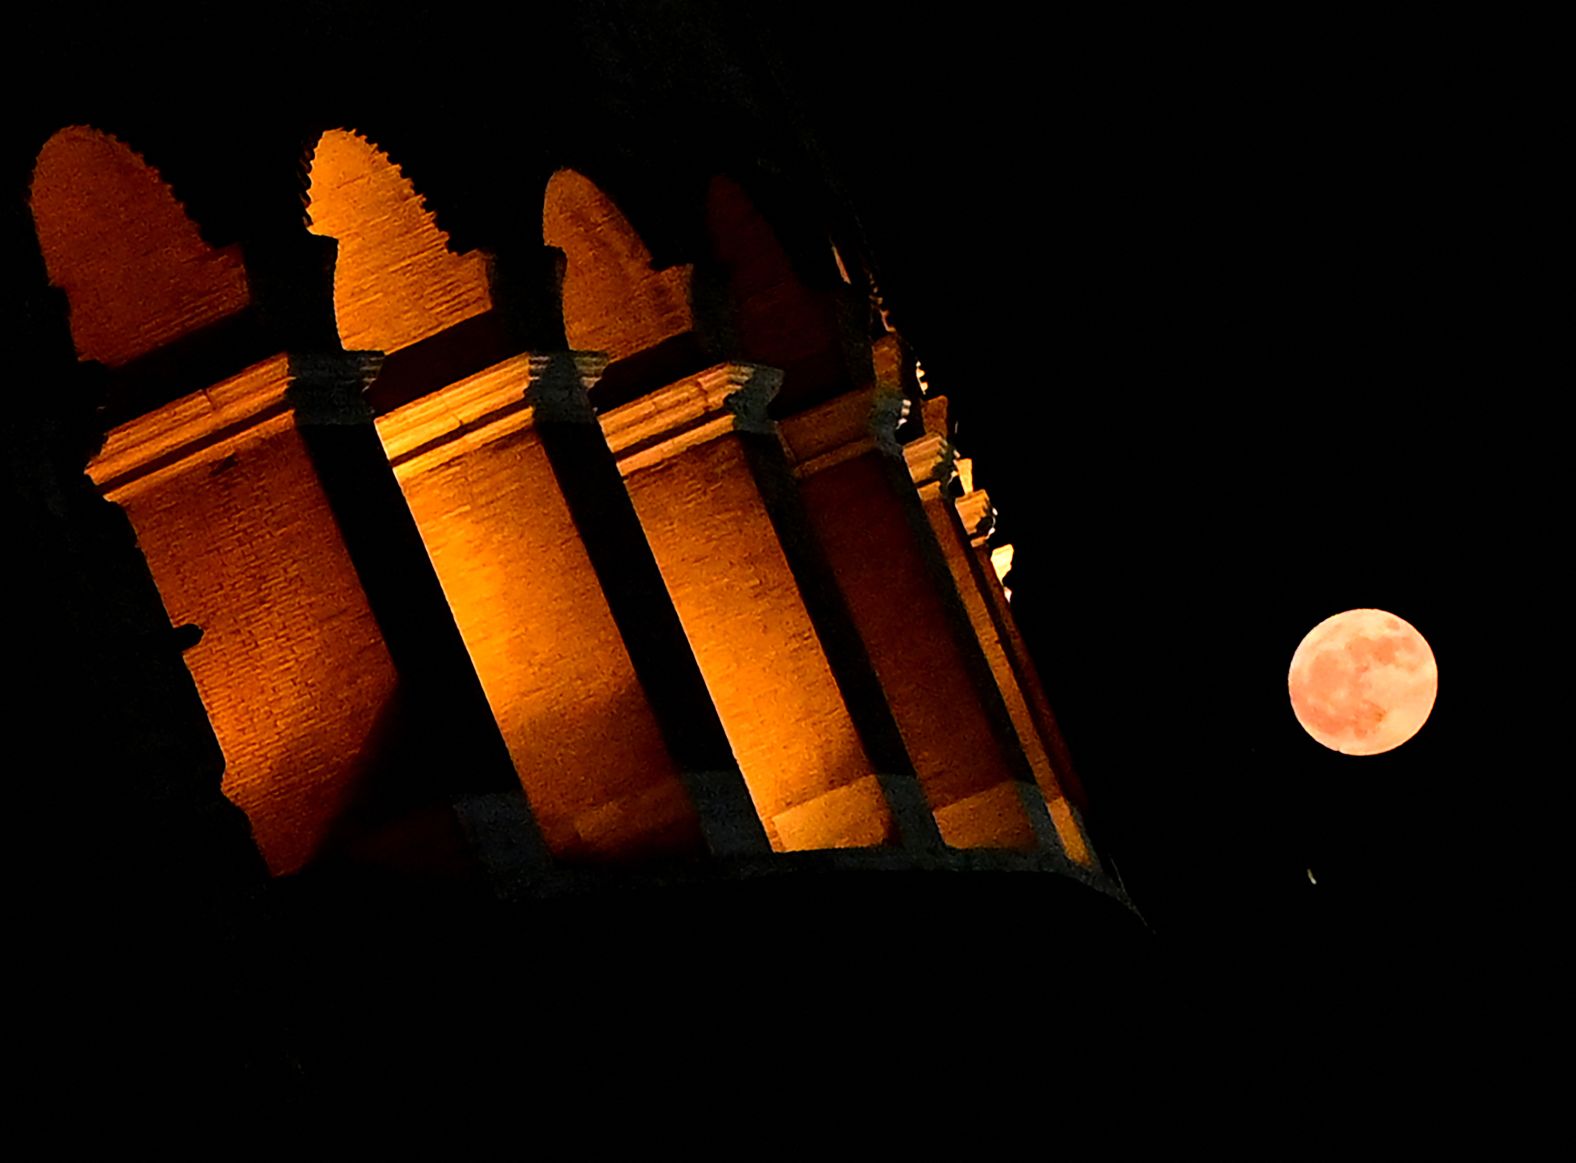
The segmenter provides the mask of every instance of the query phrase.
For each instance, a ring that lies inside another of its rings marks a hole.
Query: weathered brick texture
[[[118,367],[244,309],[250,301],[246,277],[237,248],[210,249],[158,173],[126,145],[97,130],[74,125],[54,133],[38,156],[30,193],[32,213],[51,282],[69,294],[72,337],[79,357]]]
[[[185,654],[226,758],[225,793],[246,812],[272,873],[299,870],[321,849],[362,782],[380,763],[379,747],[397,685],[393,667],[300,436],[282,402],[288,381],[285,361],[279,358],[116,430],[90,471],[107,487],[107,495],[126,509],[173,622],[200,626],[203,638]]]
[[[952,846],[1028,847],[1034,842],[1031,827],[1018,795],[1009,758],[993,731],[951,629],[945,609],[879,453],[871,450],[806,477],[801,484],[806,507],[868,650],[945,841]]]
[[[890,813],[818,640],[739,443],[726,434],[631,475],[626,480],[641,520],[769,837],[778,850],[880,844],[893,838]]]
[[[309,210],[312,231],[339,239],[334,295],[339,335],[346,348],[393,352],[434,335],[466,319],[491,309],[485,256],[475,253],[456,255],[449,250],[448,241],[411,183],[381,150],[356,133],[332,129],[318,141],[310,167]]]
[[[487,374],[436,393],[378,422],[395,462],[395,469],[548,846],[561,856],[629,855],[654,850],[696,851],[700,844],[699,824],[565,502],[523,399],[523,370],[492,372],[501,383],[502,414],[461,426],[455,414]]]

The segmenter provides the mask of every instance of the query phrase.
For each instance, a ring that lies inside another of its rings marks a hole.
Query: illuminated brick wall
[[[784,415],[822,401],[858,385],[859,370],[847,366],[833,293],[807,286],[769,224],[737,182],[720,176],[710,183],[707,198],[707,227],[711,249],[724,279],[735,357],[781,369],[785,375],[775,414]],[[825,262],[832,264],[831,247],[827,244]]]
[[[1063,742],[1033,665],[1019,637],[1002,580],[1010,566],[1012,546],[989,547],[994,512],[987,494],[974,487],[971,461],[953,457],[948,444],[950,430],[946,397],[925,399],[922,411],[924,434],[907,442],[902,451],[931,527],[1012,722],[1014,731],[1042,792],[1064,853],[1077,863],[1090,866],[1094,861],[1075,810],[1067,797],[1081,793]],[[895,382],[895,336],[889,336],[877,345],[877,363],[890,382]],[[950,488],[942,485],[949,472],[956,474]],[[952,486],[962,493],[951,497]]]
[[[604,352],[613,360],[622,359],[689,331],[693,325],[690,303],[690,269],[687,265],[654,271],[649,251],[629,221],[593,182],[573,170],[560,170],[549,181],[543,208],[543,242],[564,252],[566,263],[561,295],[565,330],[571,349]]]
[[[962,531],[957,515],[935,481],[921,485],[920,492],[928,519],[945,556],[954,581],[1010,717],[1020,745],[1045,799],[1065,853],[1079,863],[1088,864],[1091,857],[1068,804],[1014,667],[990,602],[989,587],[1001,588],[993,571],[982,571]]]
[[[784,434],[799,468],[801,493],[809,517],[868,652],[945,841],[952,846],[1029,847],[1035,842],[1005,743],[994,730],[956,638],[940,585],[896,488],[888,458],[874,448],[867,429],[871,396],[865,392],[848,395],[784,424]]]
[[[310,163],[309,210],[312,231],[340,241],[335,271],[335,308],[340,339],[348,350],[397,351],[492,308],[483,254],[455,255],[411,183],[381,150],[356,133],[336,129],[321,136]]]
[[[259,847],[275,875],[298,870],[323,849],[364,783],[386,758],[381,753],[397,677],[283,395],[288,383],[287,362],[282,356],[116,429],[89,472],[129,516],[173,623],[198,625],[203,638],[185,654],[226,759],[224,791],[250,818]]]
[[[900,837],[882,781],[912,775],[874,770],[863,738],[891,741],[891,762],[911,763],[943,841],[957,847],[1029,848],[1050,835],[1025,777],[1032,770],[1067,854],[1090,862],[1079,824],[1061,789],[1039,688],[1027,680],[1004,599],[936,481],[921,475],[915,498],[891,449],[877,450],[868,433],[873,368],[844,284],[812,288],[739,185],[717,178],[706,194],[703,266],[655,270],[639,234],[603,191],[567,169],[547,185],[543,242],[564,251],[563,320],[569,343],[629,362],[601,423],[609,482],[616,464],[770,844],[778,850],[894,845]],[[421,784],[441,749],[410,747],[413,715],[286,398],[290,362],[282,355],[118,427],[91,470],[108,497],[126,508],[173,620],[203,629],[187,658],[227,760],[225,792],[247,812],[272,871],[292,873],[349,843],[370,786],[392,769]],[[547,847],[566,860],[703,852],[699,817],[663,729],[634,664],[549,458],[586,442],[543,443],[554,431],[525,399],[531,359],[523,353],[451,383],[431,359],[394,394],[376,428]],[[37,165],[33,201],[50,274],[68,293],[81,357],[124,363],[249,307],[245,275],[234,252],[209,250],[156,174],[111,137],[73,128],[55,136]],[[483,363],[463,322],[493,311],[484,255],[455,255],[410,182],[372,142],[338,129],[321,137],[310,162],[310,230],[337,238],[335,317],[345,347],[393,352],[442,335]],[[724,363],[696,372],[644,357],[657,349],[701,353],[720,343],[769,366]],[[881,689],[855,722],[839,680],[872,683]],[[816,628],[859,641],[834,668]],[[765,379],[782,384],[780,433],[766,417]],[[695,319],[692,278],[704,280],[713,318]],[[814,618],[794,569],[808,569],[818,604]],[[778,521],[797,528],[793,563],[779,540]],[[846,610],[838,607],[817,555],[825,557]]]
[[[701,844],[698,822],[561,493],[522,395],[527,378],[524,357],[437,392],[380,419],[378,427],[541,829],[554,852],[564,856],[632,855],[654,850],[693,851]]]
[[[30,195],[32,214],[52,285],[68,292],[72,337],[80,358],[118,367],[244,309],[250,301],[245,272],[236,248],[210,249],[160,176],[128,147],[104,133],[84,127],[66,127],[51,137],[37,159]]]
[[[895,839],[891,815],[807,611],[739,440],[721,407],[728,377],[710,372],[604,417],[615,450],[622,450],[627,487],[770,840],[778,850],[882,844]]]

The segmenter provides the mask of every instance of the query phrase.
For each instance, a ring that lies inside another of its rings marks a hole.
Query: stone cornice
[[[904,458],[908,466],[911,478],[917,484],[929,480],[945,480],[947,473],[945,467],[950,460],[948,444],[940,434],[927,433],[902,446]]]
[[[1010,544],[1004,544],[988,550],[990,564],[998,581],[1004,583],[1007,575],[1011,570],[1015,552],[1014,546]],[[983,538],[976,548],[983,548]]]
[[[217,457],[270,421],[290,422],[291,361],[283,354],[269,358],[208,388],[183,397],[115,428],[109,433],[102,451],[87,465],[87,473],[107,495],[167,473],[191,458],[205,453]]]
[[[976,489],[957,498],[954,504],[965,531],[972,538],[982,534],[988,536],[992,522],[993,510],[987,493],[983,490]]]
[[[397,468],[461,440],[467,445],[491,439],[528,424],[531,418],[524,392],[530,380],[529,355],[517,355],[377,417],[376,428],[390,460]]]
[[[851,392],[785,421],[780,426],[791,463],[800,477],[810,476],[874,449],[887,456],[909,459],[906,448],[898,443],[896,433],[905,413],[905,399],[900,393],[879,387]],[[909,460],[910,472],[915,472],[914,460]]]
[[[779,426],[790,460],[798,476],[808,476],[874,449],[876,444],[869,425],[876,392],[870,388],[848,393],[784,421]]]
[[[775,435],[776,427],[767,415],[767,407],[781,385],[782,372],[759,364],[721,363],[614,409],[600,418],[604,434],[625,475],[660,462],[681,452],[733,431]]]
[[[598,353],[561,352],[516,355],[380,416],[375,424],[391,464],[400,472],[416,471],[416,462],[428,467],[537,423],[594,423],[596,418],[587,392],[606,365],[606,357]]]

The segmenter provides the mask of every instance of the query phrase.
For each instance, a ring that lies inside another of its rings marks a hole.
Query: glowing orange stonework
[[[310,166],[309,211],[312,232],[336,238],[340,242],[335,271],[335,311],[341,340],[345,348],[394,352],[492,308],[484,254],[455,254],[410,181],[378,148],[356,133],[333,129],[319,139]]]
[[[288,360],[281,355],[115,428],[87,470],[107,497],[125,509],[172,621],[200,626],[203,637],[184,654],[226,760],[223,792],[246,813],[269,868],[277,876],[297,871],[330,848],[370,774],[398,756],[398,676],[284,396],[290,382]]]
[[[725,364],[605,414],[602,421],[637,512],[768,837],[776,851],[883,845],[896,839],[891,813],[774,527],[733,414],[724,402],[730,388],[749,393],[732,375],[746,369]]]
[[[1428,643],[1413,626],[1392,614],[1376,609],[1356,609],[1337,614],[1318,624],[1303,640],[1294,654],[1289,675],[1290,700],[1298,720],[1311,737],[1330,749],[1351,755],[1370,755],[1389,751],[1411,739],[1427,720],[1435,702],[1438,682],[1436,662]]]
[[[571,859],[694,852],[702,845],[699,821],[638,677],[547,457],[533,408],[524,399],[530,360],[519,355],[378,418],[378,429],[544,837],[554,854]]]
[[[837,283],[803,272],[740,185],[721,177],[708,186],[701,265],[657,268],[642,236],[602,189],[571,169],[556,172],[543,195],[543,243],[562,252],[563,335],[571,347],[623,361],[621,389],[574,416],[522,353],[449,375],[433,370],[475,339],[493,308],[487,254],[456,254],[408,177],[370,140],[336,129],[321,136],[310,160],[308,230],[337,240],[333,309],[340,341],[350,351],[427,348],[377,401],[377,431],[549,852],[568,861],[699,855],[712,840],[717,772],[680,766],[674,726],[660,719],[585,538],[604,487],[567,497],[561,484],[620,474],[700,673],[767,842],[777,851],[894,846],[1043,850],[1053,825],[1069,860],[1097,868],[1047,743],[1057,737],[1007,614],[999,564],[984,542],[990,504],[961,459],[962,499],[943,491],[944,418],[901,455],[871,428],[875,398],[895,399],[905,357],[894,334],[868,352],[844,323],[866,310],[835,247]],[[420,705],[428,689],[399,671],[340,528],[313,425],[293,393],[304,365],[280,353],[201,388],[176,375],[184,393],[117,425],[88,469],[102,495],[125,510],[171,619],[199,630],[183,653],[227,763],[222,790],[244,812],[275,875],[377,855],[389,843],[427,861],[456,818],[436,790],[417,818],[402,800],[437,759]],[[240,247],[210,247],[156,171],[119,140],[73,126],[50,138],[35,167],[30,201],[51,283],[67,292],[78,357],[121,366],[252,310]],[[1367,739],[1367,711],[1340,703],[1351,684],[1320,654],[1303,684],[1325,729]],[[1411,645],[1365,642],[1368,663],[1412,674]],[[871,729],[893,735],[879,776],[867,747]],[[849,673],[866,670],[882,690],[851,702]],[[727,359],[704,370],[673,366],[702,353]],[[830,632],[860,639],[830,654]]]
[[[564,252],[566,263],[562,292],[565,333],[572,349],[604,352],[613,360],[622,359],[692,329],[693,321],[689,300],[690,267],[686,266],[654,270],[650,253],[633,226],[604,192],[583,175],[571,170],[560,170],[550,179],[543,205],[543,242]]]
[[[30,193],[32,212],[51,284],[68,292],[73,342],[80,358],[118,367],[245,309],[251,297],[238,248],[211,249],[161,176],[129,147],[109,135],[87,127],[73,125],[54,134],[39,153]]]

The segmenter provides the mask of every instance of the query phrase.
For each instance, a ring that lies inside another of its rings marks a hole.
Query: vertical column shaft
[[[706,846],[701,819],[635,663],[547,451],[541,412],[552,413],[549,360],[520,355],[429,393],[379,417],[377,430],[412,513],[544,837],[555,855],[574,861],[692,856]],[[548,397],[545,409],[531,404],[532,397]],[[595,455],[595,449],[570,449],[571,455]],[[530,387],[532,367],[539,372],[534,393]]]
[[[903,456],[996,681],[1018,737],[1045,799],[1065,855],[1077,863],[1093,867],[1096,862],[1079,809],[1083,796],[1065,744],[1011,612],[1002,578],[1012,559],[1012,546],[989,547],[995,512],[986,493],[974,487],[971,461],[958,458],[949,442],[948,402],[945,397],[933,397],[923,404],[924,433],[903,444]],[[1005,562],[998,567],[997,555],[1004,555]]]
[[[375,353],[337,352],[292,357],[289,396],[296,423],[408,697],[406,704],[423,724],[414,737],[424,754],[427,777],[440,783],[464,815],[463,802],[474,796],[519,796],[512,764],[413,518],[378,437],[371,410],[362,394],[382,361]],[[529,842],[539,850],[541,839],[532,835]]]
[[[861,730],[820,636],[828,622],[813,615],[780,535],[787,507],[768,499],[774,433],[764,409],[781,377],[771,369],[724,363],[611,411],[602,421],[666,584],[773,844],[780,849],[856,846],[893,842],[899,818],[885,787],[907,763],[888,753],[896,770],[878,776],[865,742],[876,733]],[[922,845],[925,827],[911,819],[902,837]]]
[[[944,839],[954,846],[1042,847],[1055,844],[1053,826],[942,553],[890,433],[897,420],[891,402],[858,392],[782,425],[800,480],[806,511],[845,596],[913,760]],[[870,420],[873,403],[881,405],[874,436]]]
[[[740,430],[738,437],[756,485],[851,718],[873,765],[906,847],[932,850],[941,846],[941,837],[877,674],[827,560],[816,538],[776,427],[768,431]]]
[[[766,838],[751,805],[747,789],[628,492],[587,395],[606,363],[605,358],[580,352],[533,355],[527,399],[534,410],[542,445],[635,669],[695,803],[709,847],[720,856],[766,851]]]
[[[1065,799],[1063,788],[1007,650],[998,613],[992,608],[990,591],[1001,588],[987,562],[980,562],[961,524],[957,509],[944,494],[942,482],[934,472],[927,472],[916,479],[917,492],[979,646],[992,675],[1015,736],[1046,803],[1063,852],[1077,863],[1089,865],[1091,856]]]

